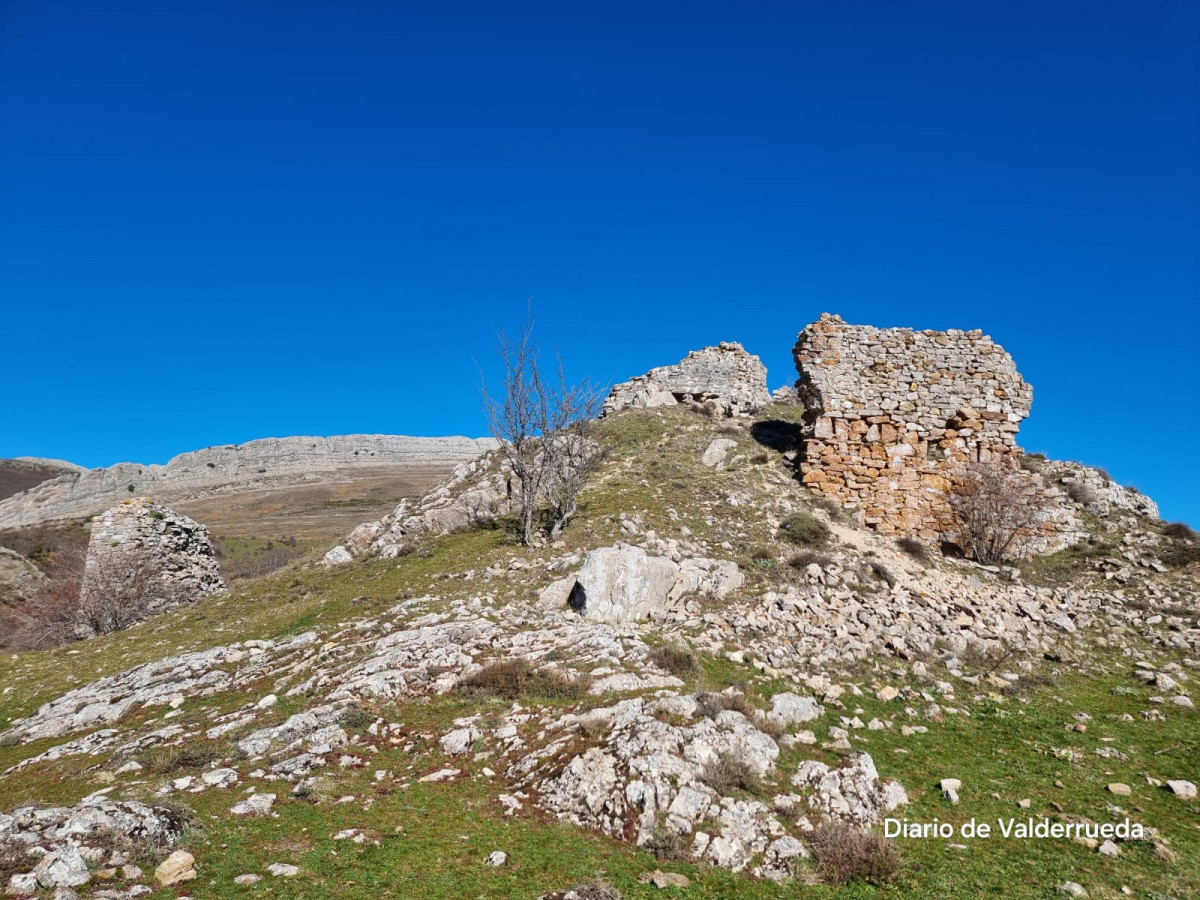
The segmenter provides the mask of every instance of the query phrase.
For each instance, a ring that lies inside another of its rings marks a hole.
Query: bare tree
[[[76,621],[79,636],[104,634],[123,629],[147,618],[153,605],[170,599],[162,577],[163,571],[161,560],[144,546],[120,546],[88,560],[80,589]]]
[[[541,370],[538,348],[533,339],[533,323],[527,319],[516,339],[501,331],[498,337],[498,353],[504,368],[504,396],[494,398],[483,385],[484,406],[492,436],[497,439],[518,483],[522,543],[529,545],[534,538],[538,508],[544,503],[547,509],[546,532],[555,540],[576,512],[578,495],[605,455],[592,430],[604,396],[603,389],[586,379],[576,385],[567,384],[560,357],[554,375],[548,379]]]
[[[1037,479],[1031,475],[994,462],[971,464],[956,474],[949,498],[949,504],[958,530],[957,541],[970,557],[983,564],[993,564],[1019,555],[1034,533],[1035,525],[1046,517],[1048,501]]]

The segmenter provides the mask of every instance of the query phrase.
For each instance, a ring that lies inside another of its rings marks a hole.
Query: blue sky
[[[129,459],[152,463],[193,448],[286,433],[483,433],[476,362],[491,370],[494,327],[518,325],[530,297],[542,342],[561,349],[570,375],[616,382],[720,340],[740,340],[768,364],[771,387],[795,380],[790,351],[797,331],[826,309],[860,324],[982,328],[1012,352],[1036,396],[1020,440],[1029,449],[1097,464],[1156,497],[1166,516],[1200,523],[1200,363],[1200,6],[1198,2],[933,2],[598,4],[310,3],[5,1],[0,7],[0,371],[4,386],[0,456],[41,455],[98,465]]]

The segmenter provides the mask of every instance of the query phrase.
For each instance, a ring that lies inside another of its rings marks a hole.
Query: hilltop
[[[821,384],[772,403],[751,356],[732,343],[688,357],[729,380],[692,381],[687,360],[620,387],[595,432],[608,451],[560,540],[524,548],[513,537],[511,474],[496,450],[462,464],[438,487],[357,528],[336,548],[124,630],[52,651],[1,659],[0,810],[55,803],[60,809],[0,818],[0,830],[50,849],[56,867],[89,879],[74,890],[129,891],[179,877],[163,896],[230,897],[269,888],[274,897],[568,897],[733,897],[1047,897],[1076,882],[1094,896],[1193,896],[1200,888],[1194,688],[1200,661],[1196,536],[1159,520],[1152,502],[1077,464],[1021,458],[983,398],[914,403],[915,417],[942,415],[919,438],[898,410],[813,416],[865,398]],[[908,503],[902,466],[919,465],[918,492],[951,475],[944,456],[1001,447],[1048,504],[1027,554],[994,566],[942,553],[941,505],[931,494]],[[947,823],[1032,817],[1081,826],[1081,839],[907,839],[866,841],[888,816]],[[1089,838],[1086,827],[1130,818],[1146,828],[1141,838]],[[119,845],[99,832],[132,821],[139,836]],[[5,876],[29,871],[9,855]]]

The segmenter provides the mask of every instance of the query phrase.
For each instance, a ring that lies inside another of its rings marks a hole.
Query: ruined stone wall
[[[690,352],[679,364],[652,369],[646,374],[615,386],[604,404],[602,414],[606,415],[630,407],[657,407],[689,402],[709,405],[714,413],[727,416],[751,414],[771,402],[771,398],[766,386],[766,369],[757,355],[748,354],[740,343],[723,341],[720,345]]]
[[[800,377],[796,389],[806,411],[803,435],[802,478],[807,485],[842,504],[858,506],[867,524],[884,533],[913,535],[933,542],[951,528],[945,499],[953,470],[971,462],[996,462],[1015,466],[1021,449],[1015,444],[1019,423],[1029,415],[1033,389],[1020,376],[1010,355],[980,331],[936,331],[849,325],[836,315],[825,314],[799,334],[793,353]]]
[[[225,589],[207,527],[148,499],[130,499],[94,518],[86,559],[81,594],[86,597],[91,593],[120,591],[122,578],[133,576],[135,568],[144,567],[153,574],[153,584],[147,586],[147,596],[142,598],[145,615],[160,613]]]

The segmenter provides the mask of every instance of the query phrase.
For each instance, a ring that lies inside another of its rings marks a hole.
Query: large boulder
[[[692,352],[678,364],[652,369],[647,373],[615,386],[604,403],[602,415],[607,415],[623,409],[667,406],[691,402],[703,404],[721,415],[730,416],[752,414],[772,401],[766,385],[766,369],[759,358],[746,352],[740,343],[723,342],[718,345]]]

